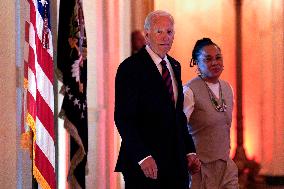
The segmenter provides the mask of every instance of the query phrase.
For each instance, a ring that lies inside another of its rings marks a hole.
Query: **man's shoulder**
[[[139,70],[139,66],[143,66],[143,64],[141,64],[145,61],[146,57],[145,59],[146,54],[144,53],[147,53],[146,50],[140,50],[140,51],[128,57],[120,63],[119,68],[117,69],[122,70],[126,70],[130,71],[131,70],[136,71],[134,70]]]

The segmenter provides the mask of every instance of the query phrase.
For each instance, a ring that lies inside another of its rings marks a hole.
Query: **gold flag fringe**
[[[28,134],[26,135],[32,137],[32,142],[33,140],[32,147],[30,148],[32,153],[31,157],[33,162],[33,175],[42,189],[51,189],[50,185],[48,183],[43,176],[36,166],[35,161],[35,149],[34,149],[36,141],[36,129],[35,122],[32,116],[28,113],[27,114],[26,121],[28,126],[30,127],[31,131],[29,135]],[[30,139],[27,140],[31,140],[31,137]]]
[[[79,185],[74,175],[74,171],[77,166],[83,159],[86,154],[82,141],[75,126],[69,121],[67,117],[64,117],[64,125],[65,129],[69,132],[70,136],[74,138],[74,139],[77,143],[79,147],[79,148],[74,155],[71,160],[67,178],[68,182],[70,183],[72,187],[70,188],[75,188],[77,189]],[[63,114],[65,114],[61,112],[61,116]]]

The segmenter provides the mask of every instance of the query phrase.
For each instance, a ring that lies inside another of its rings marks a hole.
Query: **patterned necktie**
[[[171,76],[169,71],[166,65],[167,64],[165,60],[163,60],[161,61],[162,69],[162,77],[164,81],[166,87],[169,93],[171,99],[173,103],[175,102],[174,97],[173,88]]]

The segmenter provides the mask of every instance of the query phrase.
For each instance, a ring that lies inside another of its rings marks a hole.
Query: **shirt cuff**
[[[192,155],[196,155],[196,153],[188,153],[187,156]]]
[[[150,157],[151,157],[153,156],[148,156],[146,157],[137,163],[140,165],[147,159]]]

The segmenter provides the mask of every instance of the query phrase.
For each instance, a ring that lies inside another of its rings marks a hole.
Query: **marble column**
[[[0,97],[1,101],[0,114],[0,149],[1,153],[0,164],[0,184],[1,188],[17,188],[17,167],[17,137],[16,106],[17,102],[16,101],[17,94],[16,91],[17,87],[16,68],[16,56],[15,52],[16,46],[16,11],[15,13],[16,7],[15,1],[1,1],[0,8],[1,25],[0,36],[0,42],[1,46],[0,51],[0,60],[1,64],[0,75]]]

